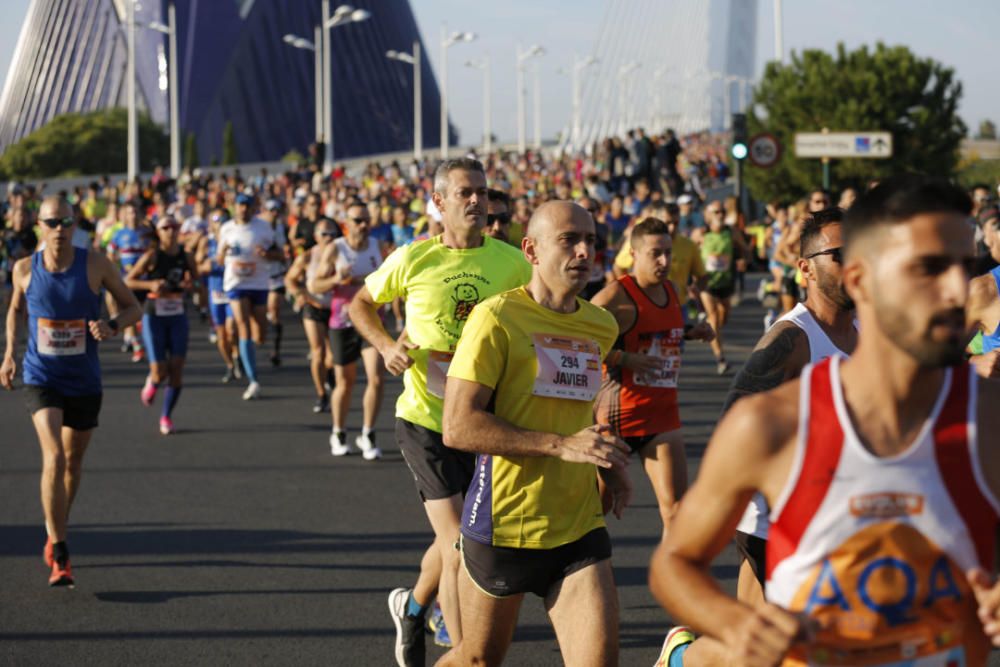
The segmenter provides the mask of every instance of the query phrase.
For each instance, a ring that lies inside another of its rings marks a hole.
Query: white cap
[[[682,194],[677,198],[676,203],[679,205],[684,205],[693,203],[693,198],[687,194]]]

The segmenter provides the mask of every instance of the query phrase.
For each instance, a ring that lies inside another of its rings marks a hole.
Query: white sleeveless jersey
[[[845,352],[836,347],[805,305],[800,302],[790,311],[776,321],[772,326],[786,321],[794,324],[805,332],[809,343],[810,355],[810,364],[815,364],[825,359],[836,355],[847,356]],[[761,494],[755,494],[747,508],[737,527],[738,531],[763,539],[767,539],[768,533],[768,511],[766,502]]]
[[[968,569],[980,566],[992,571],[1000,505],[988,487],[979,466],[976,414],[977,378],[966,364],[947,369],[939,396],[919,435],[906,451],[891,457],[878,457],[867,450],[856,435],[845,404],[840,379],[840,358],[836,356],[802,372],[798,432],[794,461],[787,482],[775,502],[766,557],[766,597],[771,603],[818,620],[821,629],[814,644],[793,649],[782,665],[806,665],[955,667],[985,665],[989,646],[976,612],[978,606],[964,576]]]
[[[306,280],[307,284],[315,277],[318,271],[320,261],[323,253],[323,249],[318,245],[309,250],[310,256],[306,269]],[[333,294],[332,290],[321,294],[309,292],[311,297],[325,308],[329,308]]]
[[[366,246],[357,250],[351,247],[345,236],[334,240],[337,250],[337,256],[336,265],[338,270],[346,267],[350,269],[351,276],[356,279],[362,279],[377,269],[383,261],[379,243],[376,239],[369,237]],[[354,296],[360,289],[362,285],[339,285],[334,288],[331,297],[331,316],[329,322],[330,328],[339,329],[352,327],[348,312],[349,305]]]

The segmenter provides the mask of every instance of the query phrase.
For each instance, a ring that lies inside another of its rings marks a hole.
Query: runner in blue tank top
[[[209,311],[214,332],[217,348],[226,366],[226,372],[222,379],[222,383],[228,383],[239,377],[239,365],[238,353],[235,349],[235,327],[228,297],[223,287],[224,275],[223,265],[217,261],[219,245],[218,238],[221,227],[226,221],[226,214],[223,208],[216,208],[211,212],[209,233],[200,239],[195,257],[198,270],[207,280]]]
[[[185,293],[193,288],[193,280],[198,275],[193,260],[179,243],[180,224],[169,214],[158,219],[156,226],[158,244],[143,255],[127,274],[126,283],[132,290],[148,290],[148,296],[144,308],[142,335],[151,369],[140,394],[141,401],[147,406],[152,405],[160,384],[167,382],[159,424],[161,434],[168,435],[174,432],[172,413],[181,395],[183,371],[189,338],[189,324],[185,306]]]
[[[970,284],[969,302],[966,310],[968,327],[971,333],[981,332],[982,336],[982,350],[980,354],[974,354],[970,359],[979,375],[985,377],[1000,377],[1000,267],[996,267],[988,273],[974,278]],[[984,242],[994,260],[1000,261],[1000,210],[993,208],[980,215]]]
[[[13,291],[6,321],[6,348],[0,372],[0,385],[11,390],[16,372],[15,350],[19,324],[27,312],[28,342],[22,364],[26,398],[42,451],[41,497],[48,538],[44,552],[45,563],[51,568],[50,585],[73,585],[66,539],[69,510],[80,484],[82,459],[98,421],[102,390],[97,344],[138,321],[141,313],[136,298],[123,283],[118,271],[104,255],[71,246],[75,223],[69,204],[55,195],[44,200],[38,214],[44,249],[18,261],[13,268]],[[105,288],[115,300],[118,315],[110,320],[100,319],[100,291]]]

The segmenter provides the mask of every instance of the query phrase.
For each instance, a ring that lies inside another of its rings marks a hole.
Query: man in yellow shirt
[[[446,374],[455,347],[473,307],[482,300],[528,282],[532,271],[519,250],[505,243],[483,235],[487,212],[487,192],[485,171],[479,162],[466,158],[444,161],[435,174],[433,202],[442,215],[443,234],[396,249],[367,279],[350,306],[350,318],[356,330],[378,350],[393,375],[404,373],[404,389],[396,404],[396,440],[413,475],[436,538],[421,562],[421,574],[413,589],[397,588],[390,594],[389,605],[397,631],[396,658],[400,666],[424,665],[424,615],[436,592],[452,643],[462,637],[458,605],[457,580],[460,558],[457,549],[462,498],[471,481],[475,463],[473,455],[443,446],[441,417]],[[377,308],[398,298],[405,299],[406,332],[397,340],[386,332]]]
[[[656,202],[646,207],[638,219],[653,217],[666,223],[670,229],[672,242],[672,254],[670,270],[668,277],[682,303],[686,303],[689,299],[699,303],[698,293],[703,289],[706,272],[699,248],[693,241],[680,232],[678,224],[679,214],[676,205],[660,202]],[[619,277],[630,272],[633,265],[630,241],[627,237],[614,261],[615,274]],[[694,283],[690,284],[693,276]]]
[[[592,215],[575,203],[559,201],[541,205],[529,222],[522,250],[533,268],[531,283],[488,299],[476,307],[464,331],[449,371],[444,414],[444,440],[449,447],[479,454],[475,476],[466,497],[461,523],[464,571],[459,580],[463,639],[438,665],[500,664],[509,646],[525,592],[543,597],[567,665],[616,665],[618,653],[618,605],[610,561],[611,547],[597,487],[598,471],[606,483],[614,512],[620,516],[632,493],[625,469],[629,448],[604,425],[593,425],[592,406],[601,381],[601,363],[619,333],[613,315],[577,297],[587,284],[594,259],[596,234]]]

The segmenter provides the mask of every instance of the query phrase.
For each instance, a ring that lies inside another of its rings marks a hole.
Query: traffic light
[[[746,115],[742,113],[732,113],[732,124],[733,138],[731,152],[733,158],[740,161],[744,160],[748,154],[748,139]]]

